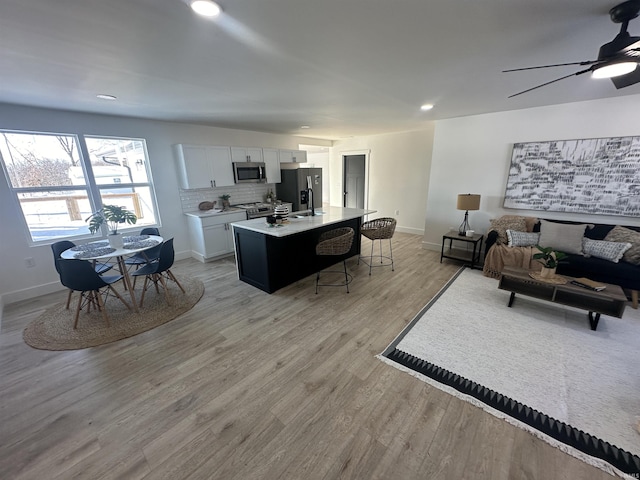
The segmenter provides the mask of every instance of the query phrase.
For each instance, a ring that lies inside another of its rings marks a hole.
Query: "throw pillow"
[[[529,232],[533,232],[535,226],[539,221],[540,220],[536,217],[524,217],[525,219],[526,227],[526,231]]]
[[[579,224],[575,225],[558,223],[540,220],[540,235],[539,244],[543,247],[549,247],[561,252],[573,254],[582,254],[582,241],[587,224]]]
[[[507,231],[508,245],[513,247],[526,246],[533,246],[538,244],[540,235],[539,233],[529,232],[524,232],[516,231],[508,229]]]
[[[507,244],[508,240],[506,230],[509,229],[516,231],[526,231],[526,223],[524,217],[508,216],[490,220],[490,230],[495,230],[498,234],[497,242],[503,244]]]
[[[603,259],[616,263],[621,259],[626,251],[632,247],[631,243],[614,242],[601,240],[594,240],[584,237],[583,240],[583,254]]]
[[[640,232],[619,226],[615,226],[604,238],[605,241],[609,241],[627,243],[631,243],[632,247],[623,254],[622,260],[635,265],[640,265]]]

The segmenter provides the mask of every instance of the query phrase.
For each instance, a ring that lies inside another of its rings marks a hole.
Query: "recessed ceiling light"
[[[303,125],[299,127],[302,129],[308,129],[311,127],[308,125]]]
[[[214,17],[218,16],[221,12],[220,6],[216,3],[210,0],[192,0],[190,4],[193,11],[200,15],[208,17]]]
[[[432,104],[425,104],[420,107],[420,108],[422,111],[426,111],[430,110],[434,108],[434,105]]]
[[[98,93],[97,98],[105,100],[116,100],[117,97],[112,95],[106,94],[99,94]]]

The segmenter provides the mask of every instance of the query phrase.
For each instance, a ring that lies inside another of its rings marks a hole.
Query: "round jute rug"
[[[174,282],[168,281],[169,290],[172,305],[167,305],[162,288],[158,294],[153,287],[149,287],[145,295],[143,307],[136,313],[127,309],[117,298],[110,294],[106,302],[106,308],[110,321],[110,327],[103,321],[102,313],[93,309],[88,314],[85,307],[81,310],[77,329],[73,330],[73,322],[79,293],[73,293],[69,310],[65,308],[65,301],[48,309],[23,330],[23,340],[33,348],[48,350],[68,350],[81,349],[106,344],[142,333],[172,320],[193,307],[200,299],[204,292],[204,285],[200,280],[181,276],[176,277],[187,293],[182,292]],[[123,291],[121,282],[115,287],[127,302],[131,305],[131,298],[128,292]],[[139,303],[142,290],[139,281],[136,290],[136,297]]]

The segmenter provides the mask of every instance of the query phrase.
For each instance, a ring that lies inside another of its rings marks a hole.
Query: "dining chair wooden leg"
[[[141,306],[142,308],[145,295],[146,292],[149,279],[149,277],[147,276],[145,276],[145,280],[143,286],[142,295],[141,293],[140,308]]]
[[[73,290],[69,289],[69,290],[66,303],[66,309],[69,310],[71,298],[73,293]]]
[[[164,295],[167,302],[167,304],[172,305],[170,294],[168,290],[168,286],[162,274],[158,275],[160,283],[163,287],[164,291]]]
[[[83,292],[80,292],[76,310],[74,321],[73,329],[77,329],[77,327],[79,316],[80,311],[83,298]]]
[[[170,278],[177,284],[183,293],[184,294],[186,294],[186,292],[182,286],[175,277],[170,270],[167,270],[167,273]]]
[[[99,292],[95,291],[95,298],[97,299],[98,307],[102,314],[102,316],[107,325],[108,328],[110,328],[110,323],[109,319],[102,297]]]
[[[108,285],[108,289],[128,308],[128,310],[132,310],[131,306],[126,301],[111,285]]]
[[[159,289],[158,285],[159,277],[158,279],[159,275],[157,274],[153,274],[152,277],[152,279],[154,283],[156,291],[159,295]]]
[[[88,315],[91,311],[91,307],[94,306],[95,306],[94,301],[93,292],[87,292],[85,295],[87,309],[87,313]]]

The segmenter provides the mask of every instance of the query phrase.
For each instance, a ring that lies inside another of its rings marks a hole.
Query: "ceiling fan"
[[[502,72],[510,72],[573,65],[590,66],[573,74],[566,75],[509,96],[511,98],[551,84],[567,78],[591,72],[593,78],[610,78],[617,90],[640,82],[640,68],[636,68],[640,59],[640,37],[632,37],[627,31],[629,21],[637,17],[640,12],[640,0],[628,0],[612,8],[609,12],[612,22],[621,24],[620,32],[612,41],[601,46],[596,60],[547,65],[506,70]]]

